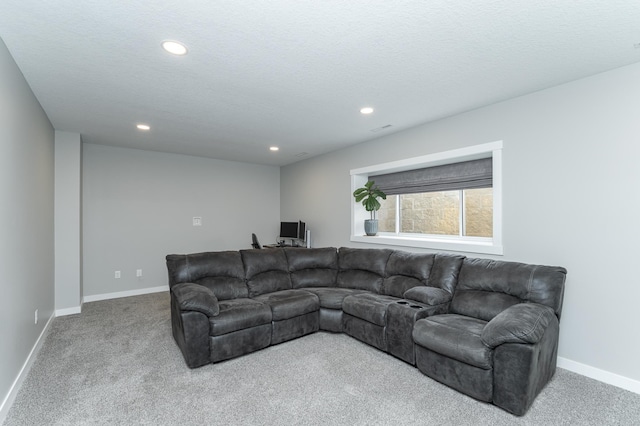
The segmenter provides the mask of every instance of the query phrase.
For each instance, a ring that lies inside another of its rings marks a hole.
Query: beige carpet
[[[192,370],[187,368],[170,334],[169,298],[167,292],[85,304],[82,314],[54,319],[43,346],[3,425],[313,425],[640,425],[640,396],[560,369],[524,417],[515,417],[494,406],[476,401],[430,379],[411,366],[345,335],[318,333],[285,343],[233,360]]]

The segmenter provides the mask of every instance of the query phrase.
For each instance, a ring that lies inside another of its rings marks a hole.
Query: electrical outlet
[[[193,217],[193,218],[192,222],[193,226],[202,226],[202,217]]]
[[[120,279],[121,277],[121,271],[115,271],[115,273],[114,278],[116,279]]]
[[[136,277],[141,277],[143,276],[142,269],[137,269],[136,272]]]
[[[38,309],[35,310],[34,318],[35,316],[34,321],[37,326],[38,322]]]

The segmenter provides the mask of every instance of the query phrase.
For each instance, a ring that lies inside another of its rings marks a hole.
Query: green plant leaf
[[[356,200],[356,202],[359,202],[368,195],[368,191],[364,188],[360,188],[356,190],[355,190],[353,194]]]
[[[381,206],[380,201],[379,203],[378,198],[386,199],[386,194],[381,190],[377,187],[374,186],[374,181],[367,181],[363,187],[356,189],[353,193],[356,202],[361,202],[367,211],[371,212],[372,219],[375,215],[375,211],[379,210]]]
[[[376,188],[373,192],[373,195],[381,198],[385,200],[386,200],[386,194],[380,190]]]
[[[373,197],[370,197],[366,199],[365,208],[367,211],[377,211],[381,206],[377,199]]]

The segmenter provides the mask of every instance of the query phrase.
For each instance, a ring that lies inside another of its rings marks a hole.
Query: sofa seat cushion
[[[246,298],[234,299],[219,301],[219,315],[209,319],[211,336],[218,336],[232,332],[266,324],[270,324],[272,319],[272,314],[269,306],[258,301]]]
[[[388,305],[401,299],[391,296],[368,293],[362,293],[345,297],[342,307],[344,312],[354,317],[359,318],[373,324],[384,327],[386,324],[386,311]]]
[[[425,348],[445,356],[482,369],[491,369],[493,364],[492,359],[492,350],[483,344],[480,336],[487,322],[475,318],[454,314],[443,314],[421,319],[416,322],[412,335],[415,343]]]
[[[328,309],[337,309],[341,310],[344,298],[348,296],[357,294],[368,293],[367,291],[354,289],[336,288],[325,287],[323,288],[305,288],[303,289],[317,295],[319,299],[320,307]]]
[[[319,310],[319,300],[316,295],[304,290],[295,289],[293,290],[285,290],[261,295],[256,297],[254,300],[262,302],[270,306],[272,313],[272,321],[278,321],[288,319],[309,313]]]

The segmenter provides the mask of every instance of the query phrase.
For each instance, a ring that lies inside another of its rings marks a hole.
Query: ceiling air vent
[[[294,156],[299,158],[302,157],[303,157],[309,154],[306,152],[302,152],[297,154]]]
[[[385,130],[393,126],[390,124],[377,128],[370,130],[372,132],[379,132],[383,130]]]

